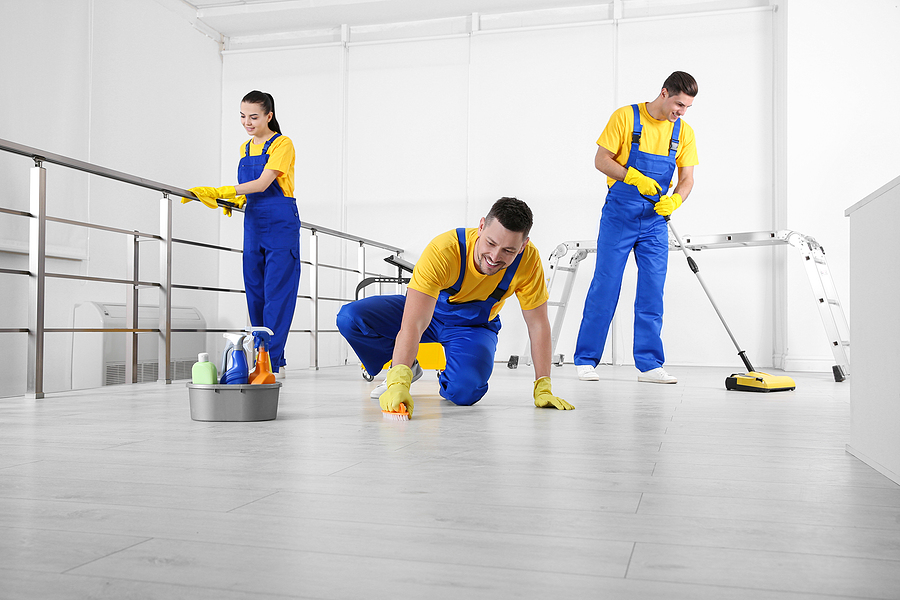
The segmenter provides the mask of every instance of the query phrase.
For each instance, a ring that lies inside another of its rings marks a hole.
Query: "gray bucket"
[[[279,391],[282,385],[279,381],[273,384],[237,384],[225,385],[221,384],[203,385],[188,383],[191,418],[196,421],[221,421],[238,422],[276,420]]]

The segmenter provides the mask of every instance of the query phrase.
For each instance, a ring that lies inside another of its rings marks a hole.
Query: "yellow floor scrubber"
[[[685,255],[689,266],[696,276],[733,343],[747,371],[746,373],[735,373],[725,379],[725,387],[729,390],[760,392],[790,391],[795,389],[795,381],[789,376],[777,376],[757,371],[751,364],[745,353],[739,345],[701,277],[699,268],[689,253],[672,224],[670,218],[665,216],[667,223],[680,248]]]

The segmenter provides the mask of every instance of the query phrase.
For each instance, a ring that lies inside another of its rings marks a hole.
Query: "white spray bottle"
[[[220,384],[248,384],[248,379],[249,371],[246,353],[243,345],[245,336],[242,334],[232,334],[226,333],[222,335],[227,340],[224,352],[222,358],[222,376],[220,380]]]

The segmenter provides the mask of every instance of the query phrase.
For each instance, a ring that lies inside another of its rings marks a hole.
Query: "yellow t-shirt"
[[[408,287],[437,299],[441,291],[454,285],[459,276],[461,258],[456,230],[452,230],[434,238],[428,245],[417,262]],[[549,296],[539,253],[535,246],[529,241],[525,248],[519,265],[507,291],[491,310],[490,320],[497,315],[508,297],[515,293],[523,310],[531,310],[546,302]],[[466,228],[467,266],[462,286],[458,294],[449,299],[454,302],[462,302],[487,299],[496,288],[505,274],[505,268],[490,276],[479,273],[475,267],[473,255],[475,243],[478,237],[477,228]]]
[[[598,145],[612,152],[616,161],[623,166],[627,164],[631,148],[632,133],[634,129],[634,116],[632,105],[618,108],[612,115],[606,127],[597,141]],[[639,149],[650,154],[667,155],[674,125],[667,120],[657,120],[650,116],[646,108],[646,103],[639,103],[642,127]],[[676,161],[676,167],[694,166],[699,164],[693,129],[682,118]],[[617,180],[608,177],[608,186],[612,186]]]
[[[294,197],[294,179],[295,151],[291,140],[286,135],[281,135],[272,142],[269,148],[269,158],[264,169],[275,170],[281,174],[275,178],[286,197]],[[250,142],[250,156],[261,155],[265,144],[255,144]],[[241,158],[245,157],[246,141],[240,145],[239,153]]]

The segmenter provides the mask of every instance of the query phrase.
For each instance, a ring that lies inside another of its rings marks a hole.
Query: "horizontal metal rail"
[[[29,218],[28,269],[0,268],[0,274],[28,276],[28,328],[0,327],[0,333],[28,333],[26,392],[30,398],[43,398],[45,333],[125,333],[130,337],[125,349],[126,379],[136,383],[138,334],[155,334],[159,336],[159,352],[160,380],[169,383],[171,379],[171,333],[216,333],[232,331],[232,328],[172,328],[171,294],[174,289],[231,293],[246,293],[242,290],[213,286],[178,284],[172,282],[172,248],[177,244],[226,252],[243,253],[242,249],[173,237],[173,200],[177,197],[200,201],[190,190],[140,177],[0,138],[0,150],[30,158],[35,163],[30,172],[30,211],[0,207],[0,213]],[[47,215],[46,207],[46,171],[45,162],[162,193],[159,205],[160,229],[156,234]],[[319,329],[318,300],[350,303],[351,299],[319,295],[319,269],[328,269],[344,273],[355,273],[361,281],[367,275],[382,275],[365,270],[367,247],[388,251],[398,260],[404,249],[398,247],[311,223],[301,221],[301,228],[309,231],[309,260],[300,260],[301,264],[309,267],[309,295],[298,294],[296,298],[310,301],[311,329],[290,329],[291,333],[310,333],[310,368],[318,369],[318,333],[338,333],[338,329]],[[46,272],[47,222],[130,236],[127,265],[130,279]],[[45,317],[46,278],[127,285],[132,289],[126,294],[125,328],[46,327]],[[358,269],[319,262],[318,239],[319,233],[358,244]],[[138,327],[138,290],[157,287],[159,296],[159,327]],[[159,282],[139,280],[141,242],[159,241]],[[245,211],[219,198],[216,204],[239,212]]]
[[[15,215],[20,216],[31,217],[35,216],[30,213],[30,212],[11,209],[0,207],[0,213]]]
[[[0,138],[0,150],[28,157],[38,163],[45,162],[55,164],[148,189],[154,190],[170,196],[188,198],[194,201],[199,201],[193,193],[186,189],[155,181],[71,158]],[[383,249],[396,253],[402,253],[404,249],[373,240],[310,223],[301,222],[301,227],[309,230]],[[235,211],[244,211],[226,202],[219,202],[222,207],[231,207]]]

